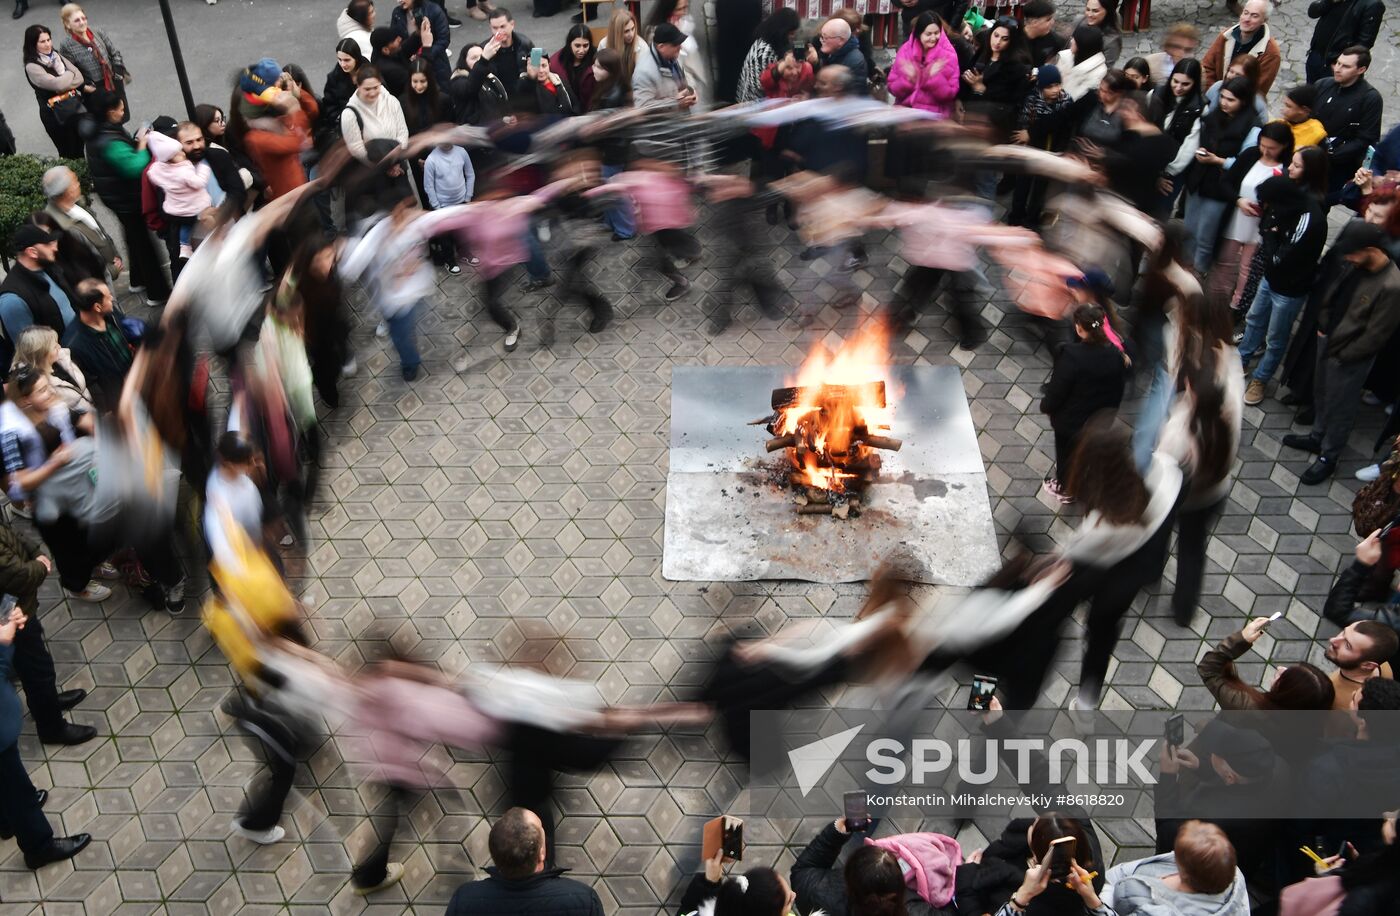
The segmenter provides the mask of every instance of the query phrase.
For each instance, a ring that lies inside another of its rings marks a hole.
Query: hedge
[[[46,170],[57,165],[67,165],[78,175],[85,196],[91,191],[91,183],[85,161],[44,157],[26,154],[0,156],[0,254],[9,256],[11,235],[33,211],[43,208],[47,202],[42,190],[42,177]]]

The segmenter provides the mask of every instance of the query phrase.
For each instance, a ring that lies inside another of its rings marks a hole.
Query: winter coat
[[[797,857],[790,874],[790,883],[796,895],[798,909],[802,912],[822,911],[833,916],[843,916],[849,912],[844,877],[841,871],[834,867],[850,835],[843,835],[829,822],[821,832]],[[952,916],[956,911],[952,905],[937,907],[922,899],[912,887],[906,886],[905,905],[908,916]]]
[[[1093,415],[1102,410],[1116,410],[1121,402],[1128,372],[1122,353],[1111,344],[1091,344],[1082,340],[1064,346],[1056,359],[1041,406],[1041,411],[1050,417],[1052,426],[1055,430],[1075,431],[1083,427]]]
[[[451,34],[446,12],[441,4],[420,0],[417,7],[410,11],[396,4],[392,10],[390,28],[403,39],[402,52],[408,60],[421,55],[432,64],[434,78],[440,87],[450,80],[451,66],[448,55]],[[429,21],[432,34],[432,45],[425,48],[421,42],[419,22],[425,18]]]
[[[1329,170],[1333,185],[1352,176],[1363,162],[1367,149],[1380,141],[1383,106],[1383,96],[1363,77],[1348,87],[1341,87],[1331,76],[1315,83],[1318,100],[1313,109],[1313,115],[1327,128],[1327,138],[1323,145],[1328,150]]]
[[[1054,152],[1061,152],[1067,148],[1073,133],[1070,118],[1073,102],[1063,91],[1054,101],[1047,101],[1038,90],[1033,89],[1026,97],[1017,121],[1017,130],[1027,130],[1028,136],[1027,145],[1033,148]]]
[[[551,72],[560,76],[574,103],[574,115],[589,112],[596,81],[591,65],[584,66],[575,74],[563,59],[566,52],[572,57],[572,50],[565,48],[557,52],[549,58]]]
[[[1257,119],[1253,112],[1240,112],[1228,118],[1221,109],[1209,113],[1202,118],[1199,147],[1227,160],[1222,166],[1197,162],[1192,165],[1187,174],[1187,188],[1202,197],[1215,200],[1230,201],[1234,199],[1229,189],[1225,174],[1246,144],[1246,139],[1257,124]]]
[[[55,221],[63,232],[74,234],[88,245],[102,263],[105,271],[112,273],[114,277],[119,273],[114,266],[114,260],[119,256],[115,242],[99,221],[96,230],[86,222],[60,210],[54,202],[50,201],[44,209]],[[88,210],[90,215],[97,217]]]
[[[1260,251],[1265,271],[1264,276],[1273,291],[1282,296],[1304,296],[1316,280],[1317,268],[1327,236],[1326,214],[1321,205],[1311,193],[1286,177],[1278,176],[1262,182],[1255,193],[1263,209],[1260,221]]]
[[[212,173],[207,163],[195,163],[187,158],[172,162],[173,157],[182,151],[178,141],[152,130],[148,142],[148,147],[157,159],[149,166],[148,175],[152,183],[163,192],[164,200],[162,208],[167,215],[177,217],[195,217],[212,205],[212,199],[207,187]]]
[[[336,21],[338,39],[353,38],[361,48],[361,56],[368,60],[373,56],[373,49],[371,41],[371,32],[350,16],[347,10],[342,10]]]
[[[962,862],[961,848],[954,838],[937,833],[925,832],[898,835],[876,839],[866,838],[865,845],[874,845],[893,853],[907,869],[906,884],[912,887],[920,898],[935,906],[946,907],[952,902],[954,895],[954,878],[956,869]]]
[[[1333,63],[1345,47],[1358,44],[1369,49],[1373,47],[1377,39],[1385,9],[1383,0],[1313,0],[1307,10],[1307,17],[1318,20],[1308,50],[1321,56],[1327,64]]]
[[[1060,52],[1056,64],[1062,76],[1063,92],[1076,101],[1097,90],[1108,69],[1105,57],[1102,53],[1097,53],[1082,61],[1075,62],[1072,51],[1068,48]]]
[[[266,196],[268,200],[275,199],[306,183],[307,179],[301,155],[311,147],[311,127],[320,112],[317,103],[309,90],[300,94],[298,108],[278,118],[284,129],[279,132],[251,129],[246,132],[243,142],[245,150],[266,183]],[[381,99],[386,96],[381,91]]]
[[[89,28],[95,49],[79,41],[66,31],[57,47],[65,58],[73,62],[82,73],[86,82],[101,90],[105,87],[102,65],[98,55],[105,57],[114,82],[110,91],[123,92],[123,79],[129,76],[120,52],[103,32]]]
[[[489,72],[496,76],[508,95],[517,92],[520,76],[527,71],[530,54],[534,47],[534,43],[517,29],[513,34],[513,45],[500,48],[492,58],[486,62]]]
[[[1342,363],[1353,363],[1371,359],[1381,352],[1400,325],[1400,270],[1393,261],[1388,261],[1382,269],[1374,273],[1355,266],[1340,273],[1332,289],[1347,281],[1348,274],[1358,273],[1360,280],[1343,313],[1326,340],[1326,357]],[[1319,326],[1325,328],[1331,326],[1329,311],[1334,305],[1330,290],[1322,301],[1322,312],[1319,318]]]
[[[761,82],[761,75],[765,70],[780,59],[776,50],[764,40],[756,39],[752,43],[744,60],[740,74],[737,91],[737,102],[742,103],[761,101],[765,96]]]
[[[868,65],[857,36],[853,35],[841,48],[829,55],[819,51],[818,56],[817,71],[826,66],[837,65],[846,67],[850,72],[849,93],[856,95],[867,95],[870,75]]]
[[[319,104],[320,111],[315,128],[316,145],[324,149],[340,138],[340,116],[356,90],[354,78],[336,65],[328,72]]]
[[[138,149],[136,142],[121,125],[104,122],[84,121],[84,126],[87,131],[85,152],[94,189],[105,205],[119,216],[132,216],[141,214],[141,174],[150,161],[150,155],[145,149]]]
[[[1033,820],[1019,817],[1010,821],[999,837],[988,844],[979,863],[965,863],[957,869],[957,912],[974,914],[995,913],[1021,885],[1031,853],[1026,837]],[[1072,890],[1062,885],[1052,885],[1032,901],[1026,912],[1030,916],[1061,913],[1082,916],[1084,910],[1081,898]],[[1102,872],[1104,863],[1098,838],[1091,822],[1076,812],[1067,812],[1079,818],[1088,838],[1089,852],[1077,851],[1076,858],[1085,868]],[[1102,889],[1103,880],[1102,876],[1093,879],[1096,889]]]
[[[1168,853],[1117,865],[1108,871],[1106,894],[1100,896],[1122,916],[1248,916],[1250,908],[1243,874],[1236,869],[1235,879],[1225,891],[1219,894],[1186,893],[1168,888],[1162,879],[1179,871],[1172,854]]]
[[[1202,89],[1207,89],[1223,79],[1230,63],[1237,54],[1236,48],[1241,39],[1239,27],[1234,25],[1218,34],[1202,59]],[[1268,24],[1264,23],[1261,27],[1263,34],[1247,52],[1256,59],[1259,65],[1258,96],[1267,95],[1275,81],[1281,65],[1281,53]]]
[[[457,70],[448,87],[448,93],[452,99],[459,125],[486,126],[496,121],[507,113],[510,94],[504,83],[491,70],[491,62],[483,57],[468,71]]]
[[[509,879],[501,877],[493,865],[485,868],[489,877],[461,885],[453,895],[446,911],[446,916],[525,916],[548,913],[552,916],[602,916],[604,910],[595,890],[579,881],[563,876],[567,869],[549,868],[525,878]]]
[[[946,34],[940,33],[938,41],[933,48],[925,50],[918,36],[913,36],[901,46],[889,71],[887,85],[896,105],[927,111],[945,118],[952,115],[960,84],[960,73],[956,51]]]

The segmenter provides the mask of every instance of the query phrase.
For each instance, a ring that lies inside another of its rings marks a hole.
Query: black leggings
[[[508,286],[509,271],[504,271],[496,276],[483,279],[483,300],[491,319],[504,330],[508,332],[518,327],[518,318],[501,301],[502,295]]]
[[[554,862],[554,822],[550,804],[556,772],[590,773],[602,767],[623,744],[623,739],[617,737],[556,732],[549,729],[522,723],[513,723],[510,728],[508,743],[507,791],[510,804],[530,810],[539,817],[546,835],[546,864]]]
[[[1198,606],[1203,582],[1208,536],[1223,511],[1225,499],[1201,508],[1180,511],[1177,520],[1178,537],[1176,582],[1172,601],[1175,620],[1179,626],[1188,626]]]

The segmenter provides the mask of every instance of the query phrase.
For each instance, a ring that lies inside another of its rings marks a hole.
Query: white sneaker
[[[1364,482],[1371,482],[1377,480],[1380,475],[1381,469],[1379,464],[1373,464],[1360,469],[1355,472],[1355,479]]]
[[[244,828],[237,819],[231,823],[231,830],[234,834],[259,845],[272,845],[282,840],[285,836],[285,829],[277,825],[265,831],[255,831]]]
[[[383,321],[380,321],[375,330],[375,334],[377,338],[385,338],[389,335],[389,331],[387,323]]]
[[[518,325],[507,333],[504,342],[504,348],[506,352],[510,352],[517,348],[520,333],[520,329]]]
[[[460,356],[453,362],[453,370],[458,373],[466,372],[470,364],[469,354],[464,350]]]
[[[75,593],[65,588],[64,593],[69,599],[89,603],[98,603],[110,597],[112,593],[111,589],[91,580],[83,591]]]
[[[357,371],[358,367],[355,359],[353,356],[341,367],[341,377],[352,377]]]

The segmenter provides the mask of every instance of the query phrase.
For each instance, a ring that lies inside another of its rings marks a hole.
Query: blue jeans
[[[417,369],[421,363],[421,358],[415,342],[416,313],[422,304],[420,303],[392,317],[386,317],[385,322],[388,328],[390,338],[399,356],[402,369]]]
[[[1251,376],[1254,380],[1269,382],[1284,357],[1293,325],[1306,300],[1306,296],[1285,296],[1275,293],[1264,278],[1260,283],[1258,292],[1247,314],[1245,335],[1239,347],[1242,361],[1246,363],[1263,347],[1263,356]]]
[[[526,240],[529,257],[525,264],[525,268],[528,275],[532,280],[547,280],[550,276],[550,268],[536,226],[532,223],[526,234]]]
[[[1184,225],[1191,239],[1189,250],[1193,257],[1193,266],[1199,274],[1206,274],[1213,260],[1221,219],[1229,206],[1227,202],[1203,197],[1194,192],[1188,192],[1185,209]]]
[[[1134,458],[1138,471],[1145,474],[1150,466],[1153,453],[1162,428],[1170,412],[1175,392],[1171,377],[1165,366],[1160,364],[1153,372],[1148,389],[1143,398],[1134,429],[1132,440]]]
[[[632,211],[630,203],[625,200],[620,200],[606,209],[603,216],[603,220],[606,226],[621,238],[628,239],[636,235],[635,217]],[[609,178],[623,171],[621,167],[604,165],[601,170],[603,179]]]

